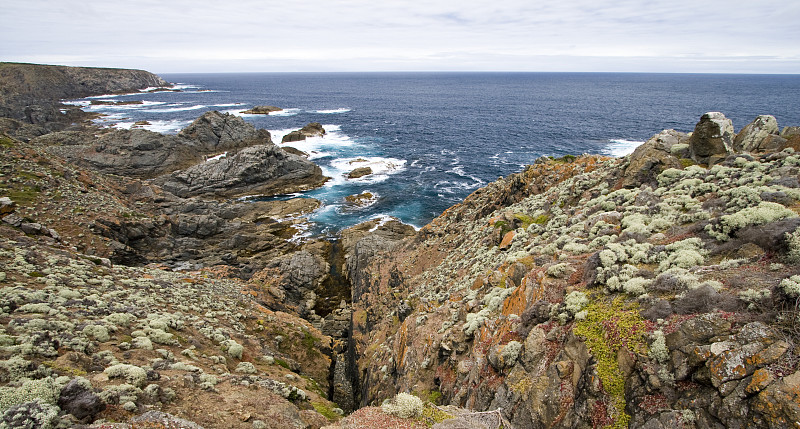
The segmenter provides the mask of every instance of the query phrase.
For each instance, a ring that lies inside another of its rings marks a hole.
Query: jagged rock
[[[159,178],[156,182],[162,185],[165,190],[181,197],[187,197],[201,195],[227,197],[247,195],[269,195],[296,192],[315,188],[322,185],[326,179],[318,166],[303,158],[296,155],[289,154],[272,144],[266,144],[251,147],[241,150],[234,155],[197,165]]]
[[[682,143],[686,140],[686,134],[673,130],[665,130],[651,138],[642,145],[638,146],[630,156],[630,164],[626,169],[622,181],[622,186],[627,188],[638,187],[646,183],[656,183],[656,177],[667,168],[682,168],[681,160],[671,153],[671,148],[677,144]]]
[[[695,161],[702,164],[713,164],[733,153],[733,142],[735,134],[732,122],[719,112],[708,112],[702,116],[699,122],[697,123],[689,141],[691,157]]]
[[[22,223],[23,221],[22,217],[12,213],[7,215],[2,218],[3,222],[10,225],[15,227],[19,227]]]
[[[241,113],[246,114],[262,114],[267,115],[273,112],[282,111],[283,109],[275,106],[262,105],[256,106],[252,108],[241,112]]]
[[[350,179],[354,179],[362,177],[367,175],[371,175],[373,172],[371,168],[369,167],[360,167],[355,169],[348,173],[347,177]]]
[[[180,131],[179,136],[193,141],[203,153],[215,153],[258,144],[272,143],[268,130],[256,130],[254,126],[248,123],[241,118],[232,114],[210,111],[205,113],[184,129]]]
[[[79,420],[90,421],[98,414],[106,409],[106,404],[93,392],[85,385],[79,382],[78,379],[72,379],[61,391],[58,400],[59,407],[74,416]]]
[[[44,232],[48,232],[46,228],[39,223],[35,223],[23,222],[20,227],[24,233],[32,235],[40,235]]]
[[[316,304],[316,296],[315,291],[324,280],[330,269],[326,261],[307,251],[303,250],[274,260],[267,266],[271,268],[277,268],[281,275],[278,286],[283,293],[284,298],[280,304],[284,308],[290,309],[304,316],[308,315]]]
[[[785,139],[778,136],[779,132],[777,121],[773,115],[760,115],[752,122],[747,125],[736,135],[733,143],[733,147],[735,151],[758,152],[777,149]]]
[[[302,141],[309,137],[320,137],[325,136],[326,132],[320,123],[313,122],[306,125],[302,128],[298,130],[293,131],[285,135],[282,139],[282,143],[293,142],[298,141]]]

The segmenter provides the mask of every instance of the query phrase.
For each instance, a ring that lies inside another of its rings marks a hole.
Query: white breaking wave
[[[144,101],[140,104],[89,104],[81,105],[82,108],[95,111],[98,110],[141,110],[148,111],[143,109],[153,106],[164,105],[168,104],[166,102]],[[105,101],[112,101],[110,100],[102,100]]]
[[[281,117],[292,116],[296,115],[301,112],[301,109],[295,108],[288,108],[280,111],[272,112],[268,115],[271,116],[277,116]]]
[[[632,153],[638,146],[644,143],[643,141],[637,141],[621,139],[613,139],[608,141],[611,143],[605,148],[604,152],[609,155],[616,157],[622,157]]]
[[[206,162],[215,161],[223,158],[227,156],[228,152],[224,152],[224,153],[206,159]]]
[[[164,113],[184,111],[197,110],[211,107],[207,105],[192,105],[194,106],[182,107],[178,107],[162,109],[144,109],[143,112],[156,113]]]
[[[357,145],[349,136],[341,132],[341,126],[329,124],[324,124],[323,127],[326,131],[325,135],[321,137],[309,137],[302,141],[288,142],[283,145],[292,147],[309,154],[310,160],[331,156],[331,150],[343,147],[347,147]],[[282,138],[287,134],[298,129],[296,128],[290,128],[288,129],[269,130],[273,141],[277,144],[281,144]]]
[[[311,113],[326,114],[330,114],[345,113],[350,111],[353,109],[347,108],[340,108],[336,109],[318,110],[310,111]]]
[[[361,157],[341,158],[331,161],[331,167],[341,176],[345,176],[350,172],[357,168],[368,167],[372,170],[372,174],[352,179],[346,179],[346,181],[364,183],[377,183],[388,179],[389,175],[396,174],[405,170],[406,160],[372,156],[367,157]]]
[[[135,128],[140,129],[144,129],[155,132],[166,134],[175,134],[190,124],[192,121],[170,120],[160,120],[148,121],[150,124],[140,125],[135,125],[135,122],[131,121],[125,121],[117,122],[118,118],[111,118],[112,123],[105,125],[109,125],[115,128],[124,129],[130,129]]]

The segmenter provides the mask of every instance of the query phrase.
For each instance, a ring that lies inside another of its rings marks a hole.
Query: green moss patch
[[[639,313],[637,304],[626,305],[621,298],[617,298],[612,301],[602,299],[592,302],[586,307],[587,315],[585,319],[576,322],[574,329],[575,334],[583,337],[586,344],[597,361],[597,371],[605,391],[612,399],[612,404],[616,411],[613,423],[606,427],[620,428],[627,427],[631,417],[625,412],[624,379],[624,374],[618,363],[617,357],[620,350],[625,349],[634,353],[647,354],[646,331],[646,325]]]

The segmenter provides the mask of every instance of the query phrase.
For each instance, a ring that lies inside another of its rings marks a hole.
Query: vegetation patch
[[[619,297],[611,301],[600,299],[592,302],[586,307],[587,313],[585,319],[577,321],[574,328],[575,334],[583,337],[588,347],[597,361],[597,371],[605,391],[611,398],[611,403],[616,411],[616,415],[608,416],[613,418],[613,423],[607,426],[617,428],[627,427],[631,417],[625,411],[625,391],[623,370],[619,367],[617,357],[620,350],[626,350],[633,353],[642,354],[647,354],[646,336],[646,324],[640,315],[636,304],[627,304]]]

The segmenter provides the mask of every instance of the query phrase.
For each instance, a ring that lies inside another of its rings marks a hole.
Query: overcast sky
[[[126,0],[27,0],[3,2],[0,30],[0,60],[71,65],[140,68],[156,72],[323,71],[589,71],[773,73],[800,73],[800,0],[656,0],[545,0],[444,1],[396,0],[243,0]]]

